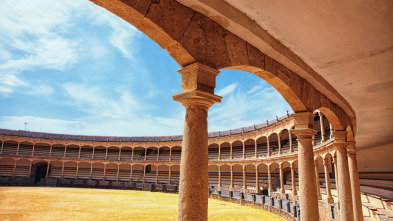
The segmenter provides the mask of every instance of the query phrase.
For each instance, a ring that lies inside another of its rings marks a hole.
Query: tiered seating
[[[171,183],[173,184],[177,184],[179,183],[180,171],[171,171]]]
[[[271,155],[275,155],[279,153],[278,143],[277,141],[275,142],[271,142],[269,143],[270,151]]]
[[[146,173],[145,178],[145,182],[150,183],[155,183],[156,181],[156,171],[151,171],[151,173]]]
[[[211,160],[216,160],[218,159],[219,149],[217,148],[209,148],[208,151],[208,159]]]
[[[233,146],[232,149],[232,153],[233,159],[236,159],[243,158],[243,147],[241,146]]]
[[[17,149],[18,144],[15,142],[5,142],[3,147],[3,151],[2,154],[5,155],[16,155]]]
[[[36,143],[34,150],[34,156],[49,156],[50,150],[50,146],[48,145],[37,145]]]
[[[53,146],[52,149],[51,156],[54,157],[63,157],[64,155],[65,147],[63,146]]]
[[[126,170],[128,169],[121,169],[120,167],[119,174],[119,181],[130,181],[130,177],[131,173],[130,169]]]
[[[169,161],[170,157],[170,150],[162,149],[160,149],[159,157],[159,161]]]
[[[258,157],[267,156],[267,143],[261,143],[263,144],[258,144],[257,148],[258,156]]]
[[[255,145],[246,145],[245,148],[245,158],[251,158],[255,157]]]
[[[134,159],[132,160],[137,161],[143,161],[145,158],[145,150],[141,149],[134,149]]]
[[[33,144],[25,144],[21,143],[19,147],[19,150],[18,155],[25,156],[30,156],[32,154],[33,148]]]
[[[158,149],[148,149],[147,152],[146,160],[149,161],[157,161],[158,151]]]
[[[76,165],[75,167],[71,166],[65,166],[64,169],[63,177],[66,178],[76,178]]]
[[[80,158],[83,159],[91,159],[92,157],[93,152],[93,148],[91,147],[82,147],[81,150]]]
[[[106,172],[105,177],[106,180],[113,181],[117,180],[117,171],[119,170],[112,168],[110,169],[106,168]]]
[[[13,170],[14,166],[13,162],[7,162],[3,164],[0,164],[0,176],[12,176],[13,174]]]
[[[315,133],[314,140],[315,145],[319,145],[321,143],[322,137],[321,132],[318,131],[316,135]]]
[[[94,168],[93,166],[92,173],[92,179],[101,180],[103,180],[104,176],[104,167],[96,168],[98,167]]]
[[[73,158],[75,159],[79,157],[79,147],[75,146],[67,146],[66,151],[66,157],[69,158]]]
[[[119,149],[117,148],[108,148],[108,152],[107,157],[108,160],[118,160],[119,158]]]
[[[62,166],[58,166],[52,165],[51,168],[50,173],[50,177],[53,178],[61,178],[62,170]]]
[[[180,161],[181,159],[181,150],[175,149],[176,150],[172,150],[172,154],[171,159],[173,161]]]
[[[218,172],[209,172],[208,175],[208,180],[209,186],[217,186],[218,184],[219,175]]]
[[[169,173],[169,171],[163,171],[159,170],[158,181],[160,183],[168,183]]]
[[[78,172],[78,179],[90,179],[90,167],[79,167]]]
[[[120,160],[123,161],[130,161],[132,156],[132,149],[128,148],[123,148],[121,151]]]
[[[96,147],[94,150],[94,154],[93,159],[104,160],[105,160],[106,154],[106,148],[100,147]]]
[[[230,159],[230,147],[221,147],[221,159]]]
[[[290,146],[289,139],[284,139],[286,140],[281,140],[281,153],[286,153],[290,152]]]
[[[132,181],[137,181],[141,182],[143,181],[142,177],[143,179],[143,170],[133,170],[132,173]]]
[[[18,165],[17,163],[15,171],[15,176],[18,177],[27,177],[29,176],[29,172],[30,166],[28,165]]]

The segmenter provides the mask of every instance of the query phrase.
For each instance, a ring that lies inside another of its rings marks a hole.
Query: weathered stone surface
[[[199,13],[195,13],[195,14],[185,31],[183,36],[180,40],[180,42],[187,51],[192,54],[196,61],[217,69],[230,66],[230,62],[226,48],[224,37],[228,32],[219,25],[205,16]]]
[[[249,61],[248,62],[250,66],[256,67],[261,69],[262,70],[266,70],[265,63],[265,54],[264,54],[253,46],[248,43],[246,44],[248,57]]]
[[[248,66],[248,61],[247,50],[245,41],[241,39],[237,36],[229,32],[227,32],[227,33],[224,38],[225,38],[225,42],[227,47],[227,52],[230,60],[231,66]]]
[[[145,15],[147,12],[151,3],[150,1],[142,0],[120,0],[132,8],[137,11],[142,15]]]
[[[195,12],[189,8],[185,7],[179,3],[175,1],[169,0],[160,0],[160,4],[151,4],[151,5],[145,17],[152,21],[167,32],[174,40],[178,41],[181,37]]]

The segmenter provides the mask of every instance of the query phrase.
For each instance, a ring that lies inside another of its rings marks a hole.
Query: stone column
[[[230,185],[230,189],[232,192],[234,187],[233,182],[233,167],[231,164],[230,169],[231,181]]]
[[[221,166],[218,166],[218,173],[219,177],[218,182],[218,189],[221,190]]]
[[[266,137],[267,143],[267,156],[270,156],[270,146],[269,137]]]
[[[32,177],[31,176],[32,163],[33,162],[29,161],[30,162],[29,169],[28,178]],[[49,165],[48,166],[49,168]]]
[[[90,173],[89,175],[90,179],[89,177],[90,181],[92,178],[92,174],[93,164],[91,163]]]
[[[221,144],[219,144],[218,147],[219,148],[218,151],[218,160],[222,159],[221,158]]]
[[[255,176],[256,180],[255,179],[256,183],[256,193],[258,194],[262,193],[261,192],[259,184],[259,176],[258,171],[258,167],[256,164],[255,168],[256,172],[256,178]]]
[[[118,166],[117,171],[117,178],[116,180],[118,183],[119,179],[120,165],[116,165]]]
[[[4,141],[3,139],[0,152],[1,155],[3,153]]]
[[[12,172],[13,176],[14,178],[15,176],[15,174],[17,162],[15,159],[13,170],[13,174]]]
[[[161,149],[157,147],[157,161],[159,161],[160,150]]]
[[[146,171],[146,166],[148,165],[144,165],[143,168],[143,180],[142,178],[143,183],[145,183]]]
[[[282,153],[281,148],[281,139],[279,134],[277,134],[278,144],[279,151],[278,154],[281,154]]]
[[[144,159],[146,162],[147,156],[147,148],[145,146],[145,155]]]
[[[321,143],[320,141],[321,145],[324,141],[325,133],[324,135],[325,129],[324,131],[323,117],[323,113],[321,112],[319,112],[320,121],[321,135]]]
[[[134,148],[132,148],[132,152],[131,161],[135,160],[134,159]]]
[[[339,195],[338,181],[338,177],[337,173],[338,175],[337,168],[337,156],[335,156],[333,157],[334,173],[336,190],[337,194],[337,199]],[[339,206],[340,201],[338,199],[337,205],[338,203],[338,207],[340,207],[340,204]]]
[[[314,161],[315,165],[315,173],[316,181],[316,185],[318,200],[321,200],[322,198],[322,196],[320,192],[320,185],[319,174],[319,170],[318,159],[317,159]]]
[[[280,176],[280,181],[281,193],[284,194],[285,192],[284,182],[283,171],[283,163],[281,163],[279,164]]]
[[[273,189],[272,188],[272,183],[271,174],[270,165],[267,165],[268,179],[268,192],[269,196],[272,196]]]
[[[94,159],[95,151],[95,147],[93,145],[93,148],[92,157],[90,158]]]
[[[104,170],[103,179],[105,182],[106,178],[106,168],[107,164],[104,164]]]
[[[348,144],[346,141],[346,131],[334,131],[335,142],[333,144],[336,149],[337,159],[338,184],[339,194],[338,198],[340,202],[340,214],[341,220],[352,221],[354,220],[351,187],[349,169],[347,152],[347,148]]]
[[[314,115],[309,112],[299,112],[292,115],[294,117],[295,125],[295,129],[292,129],[290,132],[294,133],[297,137],[298,145],[298,160],[299,180],[300,202],[301,208],[300,206],[301,213],[300,211],[301,220],[311,220],[309,221],[319,220],[318,198],[317,194],[314,164],[314,159],[312,142],[312,138],[316,131],[312,129],[313,125],[313,119]]]
[[[329,159],[327,156],[324,160],[324,164],[325,180],[326,185],[327,201],[329,203],[334,203],[334,200],[331,193],[331,186],[329,170]]]
[[[169,166],[169,172],[168,176],[169,174],[168,180],[168,184],[171,184],[171,166]]]
[[[35,144],[34,142],[33,145],[31,156],[34,156]]]
[[[80,158],[81,154],[81,145],[79,145],[79,149],[78,158]]]
[[[47,179],[49,174],[50,166],[50,161],[48,161],[47,169],[45,177]],[[30,166],[30,168],[31,168],[31,167]]]
[[[247,188],[246,179],[246,169],[244,165],[243,168],[243,193],[245,193]]]
[[[75,176],[76,174],[76,179],[78,179],[79,165],[79,163],[77,163],[76,173]]]
[[[221,101],[221,97],[214,95],[215,79],[219,71],[199,63],[195,63],[178,70],[182,75],[182,93],[173,96],[174,100],[180,102],[185,106],[186,112],[183,137],[182,146],[182,153],[180,167],[179,197],[178,204],[178,220],[207,220],[208,196],[208,137],[207,122],[208,110],[213,104]]]
[[[65,148],[63,157],[65,158],[66,156],[67,149],[67,145],[65,145]]]
[[[130,165],[131,169],[130,167],[130,181],[132,182],[133,169],[132,171],[133,168],[133,165]]]
[[[233,146],[231,142],[230,145],[230,159],[233,159]]]
[[[18,142],[17,148],[16,155],[19,155],[20,142]]]
[[[50,148],[49,157],[51,157],[53,145],[51,142]]]
[[[357,153],[355,145],[356,143],[353,141],[349,142],[347,143],[349,143],[348,150],[348,157],[349,169],[351,186],[352,194],[352,198],[354,214],[354,220],[357,221],[363,221],[363,217],[361,200],[360,187],[359,179],[357,162],[356,157],[356,153]]]
[[[293,151],[292,138],[291,132],[288,132],[289,138],[290,151],[292,154]]]
[[[170,152],[169,161],[172,161],[172,147],[170,147]]]
[[[105,159],[109,159],[107,158],[108,154],[108,151],[109,147],[106,147],[106,150]]]
[[[121,160],[121,156],[122,148],[119,148],[119,153],[118,160],[120,161]]]
[[[65,164],[66,163],[62,162],[62,167],[61,178],[64,178],[64,168]]]
[[[245,144],[246,143],[242,142],[243,148],[243,157],[241,158],[245,159]]]
[[[292,163],[290,164],[291,168],[291,173],[292,187],[292,191],[293,195],[297,195],[296,185],[296,181],[295,172],[294,163]]]
[[[156,184],[158,184],[158,179],[159,171],[159,167],[157,164],[156,169]]]

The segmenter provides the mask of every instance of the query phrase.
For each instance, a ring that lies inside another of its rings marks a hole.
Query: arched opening
[[[156,147],[148,147],[146,151],[146,160],[149,161],[157,161],[158,159],[158,148]]]
[[[226,190],[230,190],[231,186],[231,173],[230,166],[228,165],[222,165],[221,168],[221,189]]]
[[[225,142],[221,144],[220,147],[221,154],[220,158],[223,159],[230,159],[231,157],[231,147],[230,143],[226,142]]]
[[[21,142],[19,146],[18,156],[19,155],[29,156],[32,155],[33,147],[33,143],[29,142]]]
[[[66,157],[69,158],[77,159],[79,156],[79,146],[77,145],[67,145],[66,148]]]
[[[50,144],[42,143],[36,143],[35,145],[34,152],[34,156],[49,156],[50,152],[51,146]]]
[[[257,153],[258,157],[267,156],[268,154],[268,141],[267,137],[264,136],[257,139]]]
[[[145,160],[145,148],[143,147],[137,147],[133,148],[133,160],[136,161],[141,161]]]
[[[208,180],[209,188],[212,189],[218,189],[219,179],[219,169],[217,165],[210,165],[208,169]]]
[[[105,160],[106,158],[106,154],[107,148],[103,146],[98,146],[94,147],[94,150],[93,159],[101,160]]]
[[[80,158],[85,159],[92,159],[93,155],[93,146],[85,145],[84,144],[81,148],[81,151]]]
[[[128,161],[132,160],[132,149],[133,148],[129,147],[124,146],[126,147],[121,147],[120,152],[121,150],[120,159],[122,161]]]
[[[18,142],[10,140],[8,141],[4,141],[4,144],[2,152],[3,155],[16,155],[17,152]]]
[[[243,190],[243,167],[240,165],[237,164],[232,166],[233,172],[233,189],[238,192],[242,192]]]
[[[82,162],[78,163],[78,173],[76,178],[79,179],[83,179],[87,180],[90,179],[90,173],[91,167],[91,163],[85,162]]]
[[[278,137],[277,133],[274,133],[270,135],[268,139],[269,139],[269,145],[270,155],[275,155],[279,153],[279,150]]]
[[[47,170],[48,168],[48,163],[46,162],[37,162],[39,163],[35,163],[33,167],[34,169],[34,182],[37,183],[41,182],[41,179],[45,179]]]
[[[16,161],[15,176],[16,177],[29,177],[30,173],[30,168],[31,162],[28,160],[24,159],[21,159]],[[46,171],[45,169],[45,173],[46,175]],[[42,176],[41,178],[43,178]]]
[[[219,156],[219,145],[217,144],[210,144],[208,147],[208,159],[211,160],[217,160]]]
[[[159,150],[159,161],[169,161],[170,159],[170,148],[166,146],[162,146],[164,147],[160,147]]]
[[[171,148],[171,161],[180,161],[181,159],[181,147],[179,146],[175,146]]]
[[[268,182],[267,165],[265,164],[259,164],[258,167],[259,186],[263,195],[268,195]]]
[[[255,140],[253,139],[249,139],[245,141],[245,157],[248,158],[256,157],[256,155]]]
[[[232,158],[235,159],[243,158],[243,142],[239,141],[236,141],[232,143]]]
[[[64,157],[65,151],[65,145],[59,144],[55,144],[52,146],[52,150],[51,155],[53,157]]]
[[[141,182],[143,181],[143,175],[144,169],[144,165],[139,164],[135,164],[133,165],[132,166],[132,181]]]
[[[281,153],[286,153],[290,152],[290,146],[289,131],[286,129],[285,129],[280,132],[280,139],[281,149]]]
[[[120,152],[118,147],[114,146],[110,146],[109,148],[108,146],[108,150],[107,159],[110,160],[118,160],[119,158],[119,154]]]

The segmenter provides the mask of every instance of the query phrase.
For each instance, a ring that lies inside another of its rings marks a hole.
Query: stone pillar
[[[218,166],[218,173],[219,177],[218,182],[218,189],[221,190],[221,184],[222,186],[221,181],[221,166]]]
[[[255,158],[258,158],[257,147],[257,142],[255,139]]]
[[[255,166],[256,174],[255,180],[256,178],[255,182],[256,180],[256,193],[258,194],[262,193],[261,192],[259,184],[259,177],[258,170],[258,166],[257,165]]]
[[[221,97],[214,95],[215,79],[219,71],[199,63],[195,63],[178,70],[182,75],[182,93],[173,96],[174,100],[180,102],[185,106],[186,112],[183,137],[182,146],[182,153],[180,167],[179,197],[178,204],[178,220],[207,220],[208,216],[208,163],[208,137],[207,122],[208,110],[213,104],[221,101]]]
[[[157,164],[156,169],[156,184],[158,184],[158,179],[159,171],[159,167]]]
[[[334,156],[333,159],[334,171],[335,179],[335,183],[337,195],[337,199],[339,196],[338,180],[337,163],[337,156]],[[339,208],[340,208],[340,202],[339,199],[337,203]]]
[[[79,165],[79,163],[77,163],[76,173],[75,176],[76,174],[76,179],[78,179]]]
[[[244,165],[243,168],[243,193],[245,193],[247,188],[246,179],[246,169]]]
[[[92,174],[93,164],[91,163],[90,173],[89,175],[90,179],[89,177],[90,181],[92,178]]]
[[[296,181],[295,172],[294,163],[292,163],[291,166],[291,173],[292,187],[292,191],[293,195],[297,195],[296,185]]]
[[[284,180],[283,173],[283,163],[281,163],[279,164],[280,176],[280,181],[281,193],[284,194],[285,192]]]
[[[169,161],[172,161],[172,147],[170,147],[170,152]]]
[[[219,148],[218,153],[218,160],[222,159],[221,158],[221,145],[218,145]]]
[[[14,178],[15,176],[15,174],[17,162],[15,159],[13,170],[13,174],[12,172],[13,176]]]
[[[335,142],[333,144],[336,149],[337,159],[338,184],[339,194],[338,198],[340,202],[340,214],[341,220],[352,221],[354,220],[351,187],[349,169],[347,152],[347,148],[348,144],[346,141],[346,131],[334,131]]]
[[[277,134],[278,144],[279,151],[278,154],[281,154],[282,153],[281,148],[281,139],[279,134]]]
[[[16,155],[19,155],[20,142],[18,142],[17,148]]]
[[[157,161],[159,161],[160,150],[161,149],[157,147]]]
[[[352,194],[352,198],[354,214],[354,220],[357,221],[363,221],[363,217],[361,200],[360,187],[359,179],[357,162],[356,157],[356,153],[357,153],[355,145],[356,143],[353,141],[349,142],[347,143],[349,143],[348,150],[348,157],[349,169],[351,186]]]
[[[51,142],[50,148],[49,157],[51,157],[53,145]]]
[[[0,153],[1,155],[3,153],[4,141],[3,139],[2,142]]]
[[[119,153],[118,160],[120,161],[121,160],[121,156],[122,148],[119,148]]]
[[[90,158],[94,159],[95,151],[95,147],[93,145],[93,148],[92,157]]]
[[[119,181],[119,177],[120,165],[116,165],[118,166],[117,171],[117,176],[116,181],[118,182]]]
[[[132,154],[131,159],[133,162],[134,158],[134,148],[132,148]]]
[[[323,132],[325,132],[324,128],[323,119],[323,113],[321,112],[319,112],[320,121],[321,135],[321,143],[320,141],[321,145],[323,143],[325,138],[323,137],[325,137],[325,133]]]
[[[233,146],[231,142],[230,145],[230,159],[233,159]]]
[[[130,167],[130,181],[132,182],[133,169],[132,171],[133,168],[133,165],[130,165],[131,169]]]
[[[267,165],[268,179],[268,192],[269,196],[272,196],[273,189],[272,188],[272,183],[271,174],[270,165]]]
[[[107,158],[108,154],[108,149],[110,148],[106,147],[106,150],[105,159],[109,159]]]
[[[168,176],[169,174],[168,180],[168,184],[171,184],[171,166],[169,166],[169,172]]]
[[[81,145],[79,145],[79,149],[78,158],[80,158],[81,154]]]
[[[104,164],[104,172],[103,179],[105,182],[106,178],[106,168],[107,164]]]
[[[29,169],[28,178],[32,177],[31,176],[32,163],[30,160]],[[48,166],[49,168],[49,165]]]
[[[320,185],[319,174],[319,170],[318,159],[317,159],[314,161],[315,165],[315,173],[316,181],[316,185],[318,200],[321,200],[322,198],[322,196],[320,192]]]
[[[231,164],[230,169],[231,181],[230,185],[230,189],[232,192],[234,187],[233,180],[233,167]]]
[[[331,186],[329,170],[329,159],[327,156],[324,160],[324,167],[325,177],[326,189],[327,197],[327,201],[329,204],[334,203],[334,200],[331,193]]]
[[[242,142],[243,148],[243,157],[241,158],[245,159],[245,144],[246,143]]]
[[[64,178],[64,168],[65,164],[66,163],[62,162],[62,167],[61,178]]]
[[[65,145],[65,148],[63,157],[65,158],[66,156],[67,149],[67,145]]]
[[[292,154],[293,150],[292,137],[291,132],[288,132],[289,138],[290,151]]]
[[[266,137],[267,143],[267,156],[270,156],[270,146],[269,137]]]
[[[47,179],[49,174],[50,166],[50,161],[48,161],[47,169],[45,177]],[[30,168],[31,170],[31,166],[30,164]]]
[[[145,183],[146,173],[146,166],[148,165],[144,165],[143,168],[143,177],[142,182]]]
[[[145,146],[145,155],[144,159],[146,162],[147,156],[147,148]]]
[[[298,145],[298,160],[299,180],[300,202],[301,208],[300,206],[301,211],[300,215],[302,220],[319,220],[318,198],[317,194],[314,164],[314,159],[312,142],[312,138],[316,131],[312,129],[313,125],[313,119],[314,115],[309,112],[299,112],[292,115],[294,117],[295,125],[295,129],[292,129],[290,132],[294,133],[297,137]]]
[[[33,145],[31,156],[34,156],[35,144],[34,142]]]

